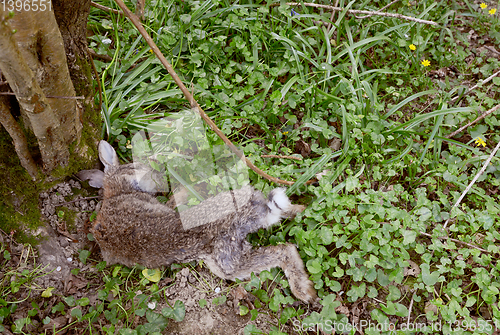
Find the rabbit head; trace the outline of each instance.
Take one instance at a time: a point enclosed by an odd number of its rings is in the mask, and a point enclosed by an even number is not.
[[[168,192],[168,184],[163,174],[155,170],[151,167],[142,163],[132,163],[120,165],[117,154],[113,148],[108,142],[101,140],[99,144],[99,157],[104,166],[104,172],[96,169],[80,171],[77,175],[81,180],[88,180],[90,186],[103,189],[105,198],[119,194],[137,192],[137,191],[149,193]]]

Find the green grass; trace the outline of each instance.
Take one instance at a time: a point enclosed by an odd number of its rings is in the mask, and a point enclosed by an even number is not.
[[[308,325],[342,325],[343,329],[353,323],[352,313],[344,313],[364,305],[360,319],[373,324],[393,323],[401,330],[410,315],[410,324],[421,323],[427,333],[444,333],[457,328],[465,334],[491,333],[500,320],[499,299],[499,206],[500,162],[497,155],[457,209],[450,209],[500,139],[500,115],[497,111],[449,140],[446,136],[500,102],[500,78],[496,78],[459,98],[469,88],[499,70],[500,57],[482,46],[489,45],[499,50],[500,39],[498,14],[489,14],[495,3],[482,10],[476,2],[433,1],[397,2],[384,11],[436,21],[438,27],[392,18],[374,16],[360,20],[345,12],[337,12],[330,23],[331,12],[304,6],[291,7],[284,5],[270,8],[266,2],[156,1],[148,3],[144,25],[188,88],[192,85],[195,98],[222,130],[260,168],[271,175],[296,182],[287,192],[300,202],[308,204],[308,209],[293,221],[289,221],[271,231],[260,231],[249,238],[254,245],[288,242],[296,243],[322,301],[322,311],[312,312],[290,305],[294,301],[283,279],[275,289],[267,291],[264,282],[275,278],[267,272],[244,286],[258,298],[260,307],[254,312],[241,307],[241,313],[268,313],[275,316],[274,334],[280,334],[283,324],[293,325],[298,333],[307,334]],[[95,61],[103,86],[103,135],[116,145],[124,159],[132,157],[127,143],[137,131],[146,130],[151,121],[190,107],[177,87],[129,21],[92,8],[89,22],[91,48],[114,59],[110,62]],[[125,321],[135,312],[106,303],[80,309],[90,334],[93,316],[103,312]],[[114,276],[107,276],[100,290],[108,291],[117,284],[124,299],[138,288],[152,290],[148,297],[155,296],[154,285],[137,279],[130,287],[117,282],[123,268]],[[341,8],[377,10],[389,1],[338,1]],[[254,186],[265,191],[275,186],[251,172],[249,177]],[[289,155],[304,153],[303,161],[262,158],[262,154]],[[212,145],[223,143],[209,130],[206,135]],[[316,184],[304,184],[320,172],[322,177]],[[246,335],[258,330],[257,325],[246,326]],[[390,333],[365,328],[365,334]],[[298,144],[305,142],[310,150],[300,151]],[[479,138],[486,142],[484,147],[474,143]],[[100,1],[103,5],[114,6],[111,1]],[[451,219],[443,232],[444,221]],[[417,269],[409,275],[407,268]]]

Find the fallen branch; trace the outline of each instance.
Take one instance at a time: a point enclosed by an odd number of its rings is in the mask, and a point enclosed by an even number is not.
[[[420,234],[425,236],[433,238],[437,238],[441,240],[449,240],[454,242],[457,243],[479,250],[485,253],[489,253],[488,251],[484,249],[469,243],[461,241],[457,239],[441,236],[443,237],[436,237],[430,234],[422,232],[420,232]]]
[[[240,159],[244,160],[247,166],[259,175],[275,183],[287,185],[293,185],[294,182],[282,180],[278,178],[269,175],[257,167],[249,160],[242,153],[222,132],[203,110],[183,83],[170,64],[161,52],[153,40],[146,31],[137,16],[130,11],[123,2],[122,0],[114,0],[122,10],[124,14],[135,26],[151,48],[153,52],[167,70],[188,101],[192,109],[197,111],[200,116],[223,141]]]
[[[500,105],[497,105],[477,118],[473,121],[470,122],[466,125],[461,127],[457,130],[446,136],[446,138],[450,138],[454,136],[470,126],[476,123],[500,108]],[[452,102],[468,94],[473,90],[479,87],[479,84],[477,84],[472,87],[464,94],[455,97],[450,101]],[[500,71],[498,71],[480,83],[483,85],[487,83],[500,74]]]
[[[388,13],[377,11],[355,10],[347,10],[347,13],[352,14],[362,14],[372,16],[372,15],[390,17],[411,21],[419,23],[432,25],[437,27],[439,24],[433,21],[425,20],[399,14],[392,13]],[[294,6],[303,6],[326,9],[334,11],[343,11],[346,9],[342,8],[333,6],[311,3],[303,3],[289,2],[285,5]],[[280,6],[282,4],[277,3],[269,5],[272,7]]]
[[[495,49],[488,46],[485,46],[485,48],[495,53],[500,55],[500,52]]]
[[[492,151],[480,170],[466,188],[451,209],[450,214],[453,209],[453,208],[457,207],[468,192],[472,187],[477,180],[484,172],[488,166],[491,160],[498,150],[499,150],[500,146],[500,140],[497,145]],[[446,229],[446,227],[450,219],[448,218],[445,223],[442,229],[442,230]]]
[[[395,3],[399,1],[400,0],[395,0],[393,1],[387,5],[378,10],[377,11],[377,12],[381,12],[389,7]],[[371,15],[361,16],[363,17],[354,16],[358,19],[363,19],[368,18],[374,15],[375,14],[369,14]]]
[[[457,130],[446,136],[446,138],[451,138],[455,136],[457,134],[461,132],[465,129],[483,119],[487,116],[499,109],[500,109],[500,104],[499,104],[486,112],[477,118],[473,121],[469,122],[468,124],[461,127]]]
[[[276,155],[261,155],[262,158],[279,158],[286,159],[303,160],[301,159],[303,158],[294,156],[290,156],[284,155],[286,156]]]
[[[332,24],[336,12],[334,11],[332,11],[330,18],[330,22],[328,22],[327,27],[327,31],[330,32],[332,28],[333,25]],[[336,0],[334,7],[337,7],[338,5],[339,0]]]
[[[450,100],[452,101],[452,102],[456,100],[462,96],[463,96],[469,93],[473,90],[477,88],[481,85],[481,86],[487,83],[493,79],[495,77],[500,74],[500,71],[498,71],[492,75],[480,83],[482,84],[477,84],[470,88],[470,90],[469,88],[465,94],[457,96]]]
[[[408,310],[407,325],[407,329],[411,329],[409,327],[410,323],[410,319],[413,305],[414,301],[414,296],[413,293],[411,299],[410,304]]]
[[[105,11],[120,15],[124,15],[123,12],[107,7],[96,3],[92,1],[91,4],[91,6]]]

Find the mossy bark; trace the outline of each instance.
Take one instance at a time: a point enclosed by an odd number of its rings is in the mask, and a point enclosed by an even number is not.
[[[90,0],[77,0],[69,2],[60,0],[52,0],[54,12],[61,38],[60,48],[65,56],[61,65],[67,70],[56,74],[58,65],[50,64],[51,68],[35,70],[37,66],[43,66],[45,60],[28,56],[43,51],[43,42],[53,41],[54,35],[43,37],[40,31],[34,32],[37,43],[29,43],[29,32],[25,31],[26,40],[18,44],[28,61],[45,95],[62,96],[84,96],[81,100],[71,99],[69,113],[65,114],[64,105],[66,99],[49,99],[49,104],[53,104],[55,110],[54,114],[62,126],[62,131],[58,135],[66,147],[67,156],[65,160],[56,161],[50,169],[40,169],[39,180],[35,183],[22,166],[12,143],[12,139],[2,126],[0,129],[0,209],[0,228],[8,233],[13,232],[22,240],[27,240],[31,233],[25,233],[34,230],[42,223],[39,207],[39,192],[83,169],[87,169],[97,162],[97,153],[95,149],[99,140],[100,114],[94,102],[95,90],[93,86],[91,60],[87,53],[86,26],[90,5]],[[19,109],[16,100],[11,100],[11,113],[19,124],[27,140],[29,149],[35,162],[42,168],[43,155],[41,155],[40,140],[33,131],[33,126],[28,119],[23,117],[23,108]],[[58,92],[53,93],[52,90],[57,90],[57,83],[48,81],[44,83],[44,74],[62,75],[70,82],[73,93],[69,91],[62,94]]]

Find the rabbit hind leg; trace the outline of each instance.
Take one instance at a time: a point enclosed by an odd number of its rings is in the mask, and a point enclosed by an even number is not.
[[[210,257],[210,259],[205,259],[206,263],[213,273],[222,278],[233,280],[237,278],[241,280],[249,279],[253,271],[256,274],[275,267],[279,267],[283,269],[288,279],[292,293],[299,299],[307,303],[311,303],[317,301],[317,296],[312,283],[309,279],[305,271],[303,262],[299,255],[295,246],[290,244],[281,244],[274,246],[262,247],[258,249],[251,249],[239,259],[238,264],[234,264],[229,268],[220,266],[220,262],[217,261],[217,257]]]

